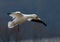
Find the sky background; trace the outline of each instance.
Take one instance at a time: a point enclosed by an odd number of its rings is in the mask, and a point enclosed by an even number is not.
[[[8,33],[10,35],[10,32],[12,35],[15,35],[13,34],[14,32],[13,30],[15,30],[17,27],[15,29],[8,29],[7,24],[9,20],[9,16],[7,15],[8,12],[21,11],[22,13],[27,13],[27,14],[30,14],[30,13],[36,13],[38,16],[42,18],[43,21],[45,21],[47,25],[47,27],[45,27],[43,25],[40,24],[38,26],[37,23],[34,24],[34,23],[31,22],[27,22],[27,23],[23,24],[23,26],[21,25],[19,28],[21,27],[21,32],[18,33],[21,35],[22,33],[23,36],[22,39],[25,39],[26,38],[27,39],[27,38],[31,38],[31,39],[33,38],[33,34],[35,35],[35,38],[41,37],[41,36],[38,35],[43,35],[44,34],[44,35],[46,34],[46,35],[49,35],[47,36],[47,39],[48,37],[53,37],[53,36],[55,37],[58,36],[59,37],[60,36],[60,0],[0,0],[0,19],[1,21],[0,21],[0,31],[2,34],[0,35],[1,36],[1,35],[4,35],[1,38],[4,38],[4,40],[8,38],[6,38],[6,33]],[[39,32],[38,31],[40,29],[40,27],[46,29],[46,32],[42,33],[44,30],[42,32],[39,31]],[[42,38],[45,38],[45,36],[42,36]],[[28,23],[30,26],[28,26]],[[36,27],[35,30],[34,27]],[[3,31],[6,31],[6,32],[3,32]],[[12,39],[14,38],[14,37]],[[38,27],[38,28],[37,28]],[[37,28],[37,29],[36,29]],[[13,33],[12,33],[13,32]],[[27,35],[27,36],[26,36]],[[4,36],[4,37],[3,37]],[[12,37],[12,36],[11,36]],[[36,37],[37,36],[37,37]],[[26,37],[27,37],[27,38]]]

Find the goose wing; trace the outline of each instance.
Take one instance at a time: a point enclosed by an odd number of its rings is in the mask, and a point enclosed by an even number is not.
[[[9,16],[13,18],[22,17],[23,16],[22,13],[8,13]]]
[[[47,26],[47,24],[41,20],[36,19],[32,19],[31,21],[39,23],[41,23],[46,26]]]

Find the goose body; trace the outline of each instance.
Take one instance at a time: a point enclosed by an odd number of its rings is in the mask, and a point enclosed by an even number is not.
[[[18,25],[20,25],[27,21],[31,21],[41,23],[45,25],[46,27],[46,24],[40,19],[42,18],[40,18],[35,14],[24,14],[18,11],[10,13],[7,14],[12,17],[13,20],[8,22],[8,28],[12,28]]]

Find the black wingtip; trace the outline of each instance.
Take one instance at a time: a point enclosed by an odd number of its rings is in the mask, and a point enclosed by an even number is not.
[[[47,26],[47,24],[41,20],[38,21],[41,23],[45,26]]]
[[[7,13],[7,15],[10,15],[12,13]]]
[[[45,26],[47,26],[47,24],[41,20],[37,20],[33,19],[30,21],[41,23]]]
[[[46,27],[47,25],[47,24],[43,22],[42,25],[43,23]]]

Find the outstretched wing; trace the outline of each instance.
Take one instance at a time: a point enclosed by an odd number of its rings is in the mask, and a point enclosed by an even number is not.
[[[22,17],[23,15],[19,13],[15,13],[17,14],[12,14],[8,16],[15,17]]]
[[[31,21],[41,23],[45,25],[46,26],[48,25],[46,24],[41,20],[36,19],[32,19]]]
[[[22,13],[9,13],[7,14],[13,18],[22,17],[23,16]]]

